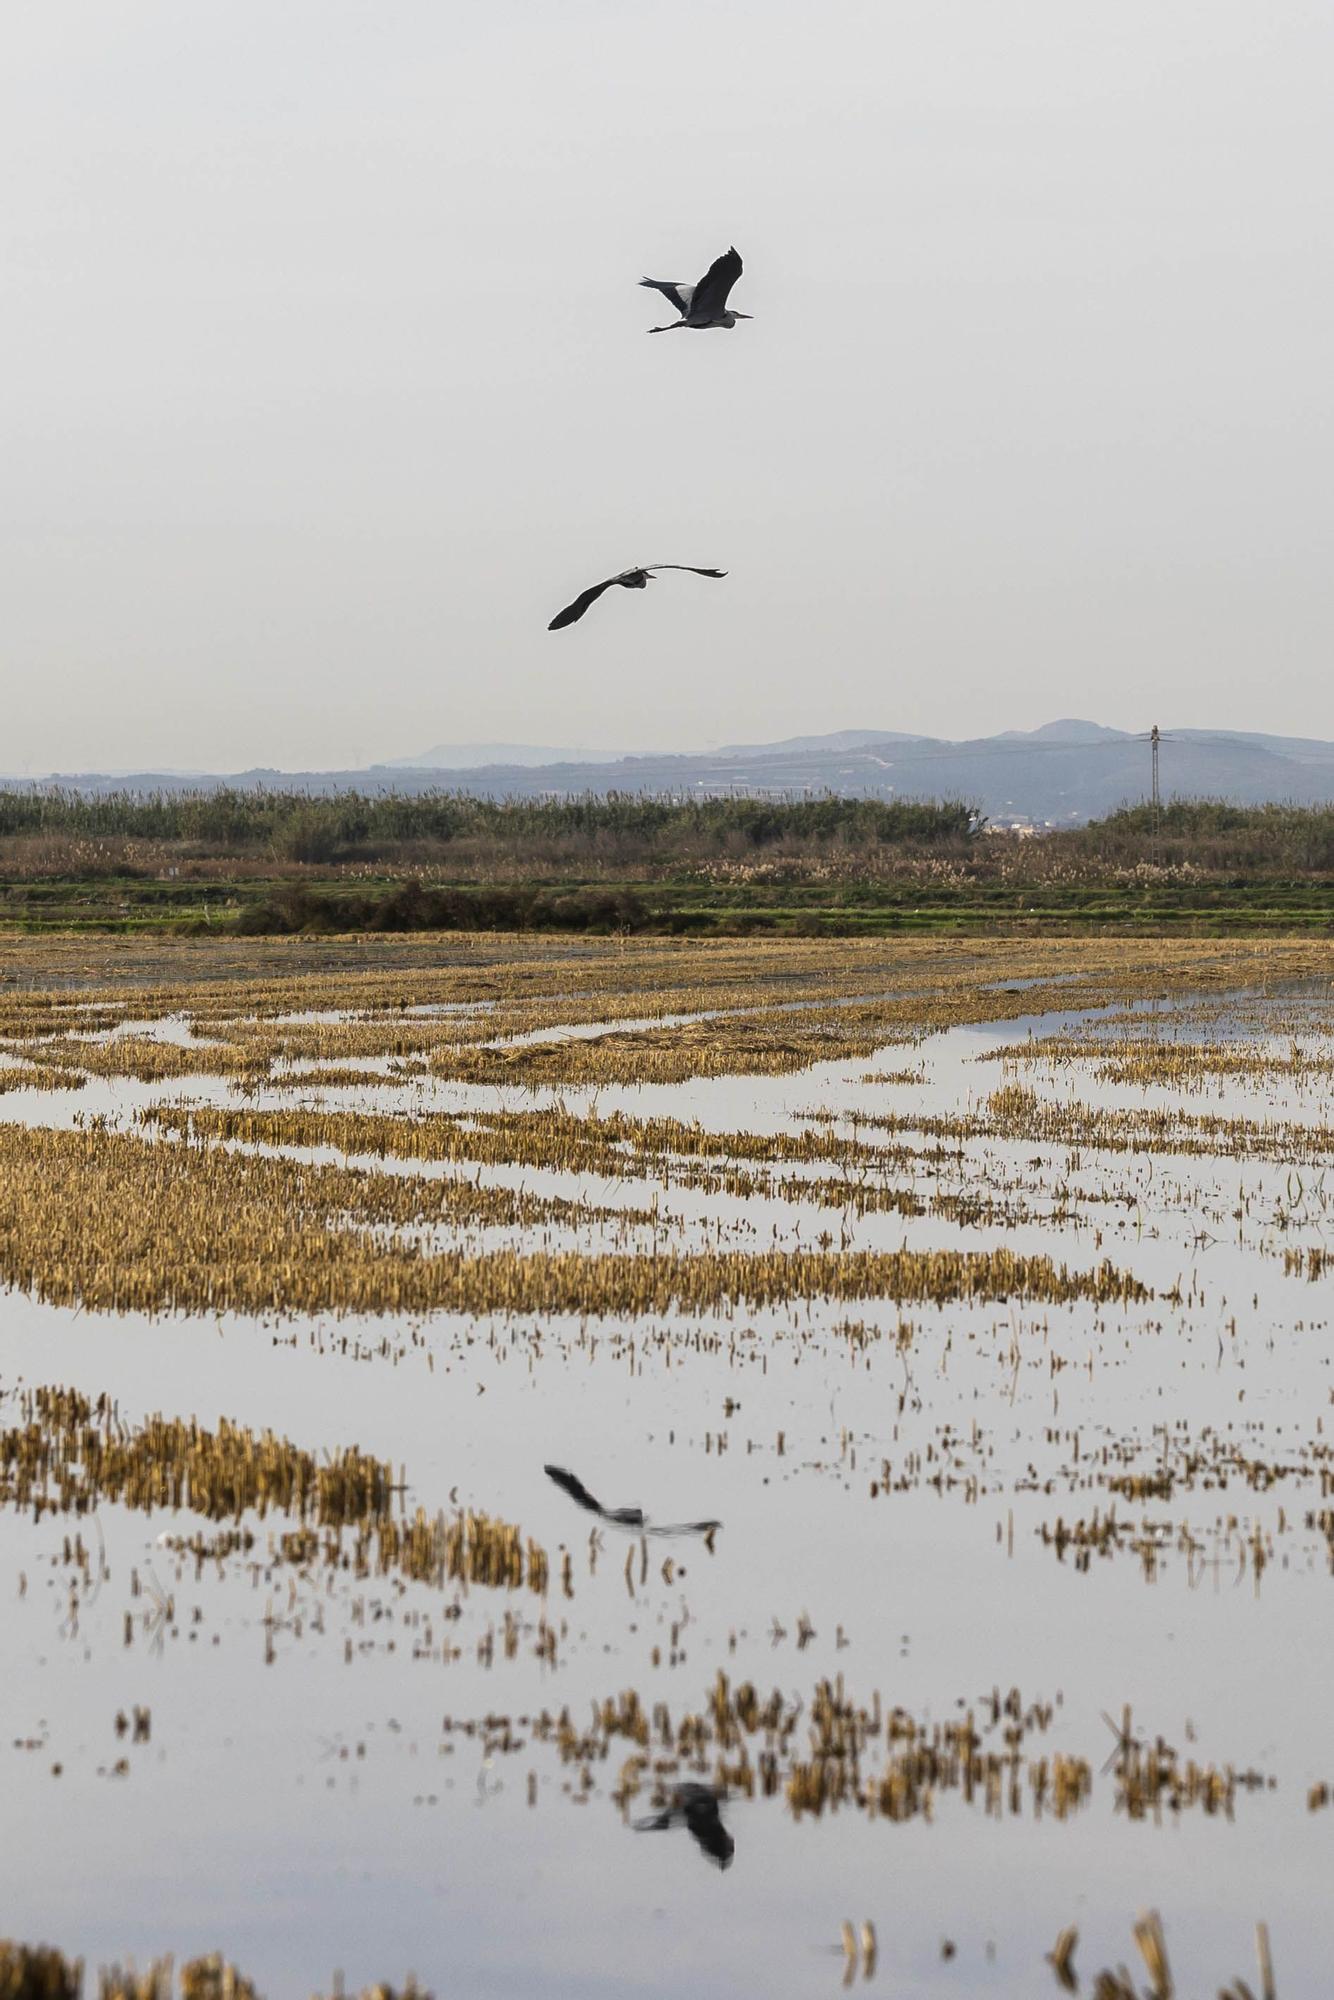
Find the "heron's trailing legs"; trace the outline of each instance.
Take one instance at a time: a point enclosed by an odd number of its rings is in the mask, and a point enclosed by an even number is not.
[[[719,327],[730,329],[736,321],[753,319],[753,315],[728,310],[718,318],[707,322],[701,322],[684,317],[667,325],[648,329],[649,333],[657,333],[684,328],[693,328],[697,330],[706,330],[710,328]]]

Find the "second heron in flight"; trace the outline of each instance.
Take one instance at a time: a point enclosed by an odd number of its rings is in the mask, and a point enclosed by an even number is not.
[[[548,629],[557,630],[577,622],[594,602],[609,588],[616,586],[632,589],[645,589],[654,571],[665,569],[683,570],[709,578],[722,578],[727,572],[718,569],[665,563],[628,569],[585,590],[551,620]]]

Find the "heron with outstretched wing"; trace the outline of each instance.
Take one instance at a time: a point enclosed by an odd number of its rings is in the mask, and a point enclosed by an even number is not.
[[[660,291],[678,311],[680,319],[665,326],[648,329],[654,333],[681,328],[700,330],[716,327],[731,329],[739,319],[748,319],[754,316],[730,309],[727,303],[729,295],[743,268],[740,254],[733,247],[714,261],[698,284],[690,286],[673,281],[664,281],[642,278],[640,284]]]
[[[635,589],[645,589],[654,572],[667,569],[680,570],[715,579],[723,577],[728,573],[719,569],[667,563],[657,564],[627,569],[583,591],[551,620],[548,629],[558,630],[577,622],[605,591],[614,586]]]

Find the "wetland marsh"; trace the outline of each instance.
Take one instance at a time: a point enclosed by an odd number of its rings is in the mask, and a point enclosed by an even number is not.
[[[1330,1988],[1334,1601],[1334,946],[1311,940],[578,940],[410,935],[369,939],[8,939],[0,943],[0,1566],[5,1934],[103,1968],[175,1957],[205,1993],[224,1958],[266,1995],[371,1987],[492,1995],[832,1993],[853,1982],[903,1996],[1160,1993],[1165,1950],[1180,1993],[1208,1995],[1257,1973],[1257,1922],[1282,2000]],[[1133,1961],[1133,1985],[1096,1984],[1100,1971]]]

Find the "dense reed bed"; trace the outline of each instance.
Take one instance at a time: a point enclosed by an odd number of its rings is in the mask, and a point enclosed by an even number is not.
[[[1068,880],[1093,885],[1142,870],[1214,880],[1242,874],[1263,880],[1327,880],[1334,872],[1334,812],[1328,806],[1234,806],[1222,801],[1171,799],[1160,811],[1130,806],[1085,826],[1054,831],[1037,841],[982,833],[980,818],[965,801],[716,797],[673,800],[620,793],[567,798],[494,800],[455,792],[326,792],[259,788],[100,793],[13,784],[0,787],[0,867],[19,880],[67,874],[131,879],[174,871],[198,878],[257,867],[271,875],[377,866],[478,883],[568,875],[588,882],[759,864],[850,880],[903,877],[927,881],[943,868],[975,882]]]
[[[494,800],[451,791],[332,793],[257,788],[90,795],[67,789],[2,787],[0,791],[0,842],[35,838],[138,843],[149,859],[252,855],[303,862],[397,860],[447,854],[483,868],[507,857],[537,858],[548,849],[564,857],[628,862],[653,860],[671,864],[795,844],[814,853],[872,848],[935,849],[968,845],[975,819],[966,804],[843,798],[764,800],[739,797],[673,801],[619,793],[560,800]]]

